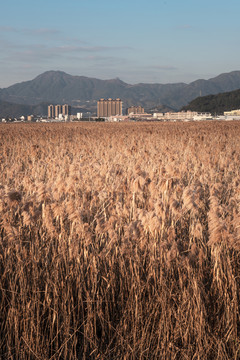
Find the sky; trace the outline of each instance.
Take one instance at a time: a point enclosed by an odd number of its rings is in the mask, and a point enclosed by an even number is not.
[[[240,70],[240,0],[232,0],[90,0],[9,0],[1,2],[0,13],[0,89],[19,82],[31,80],[43,72],[51,70],[60,70],[72,75],[85,76],[101,79],[119,78],[130,84],[143,83],[163,83],[190,82],[199,79],[208,79],[223,73]]]

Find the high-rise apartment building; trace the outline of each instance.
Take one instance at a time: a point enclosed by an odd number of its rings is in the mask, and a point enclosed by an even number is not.
[[[58,118],[61,113],[62,115],[62,106],[60,105],[55,105],[55,118]]]
[[[100,99],[97,104],[97,116],[100,117],[108,117],[116,115],[122,115],[122,102],[119,98],[115,99],[114,99],[108,98],[110,99]]]
[[[66,116],[66,115],[70,115],[71,113],[71,106],[67,104],[64,104],[62,107],[62,114]]]
[[[49,105],[48,108],[48,118],[53,118],[51,119],[58,118],[61,113],[64,116],[70,115],[71,113],[71,106],[67,104],[61,105],[57,104],[59,105]]]
[[[54,106],[53,105],[49,105],[48,108],[48,118],[54,118],[55,116]]]

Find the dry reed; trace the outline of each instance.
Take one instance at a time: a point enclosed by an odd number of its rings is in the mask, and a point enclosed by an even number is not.
[[[1,143],[0,156],[0,358],[5,359],[52,359],[221,359],[240,359],[240,164],[240,124],[236,122],[207,122],[203,123],[97,124],[0,124]]]

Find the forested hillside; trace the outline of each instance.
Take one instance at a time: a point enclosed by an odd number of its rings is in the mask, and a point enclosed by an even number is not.
[[[240,108],[240,89],[234,91],[222,93],[215,95],[209,95],[201,97],[199,97],[190,102],[188,105],[183,107],[182,110],[188,110],[202,112],[210,112],[213,114],[223,114],[224,111],[227,111]]]

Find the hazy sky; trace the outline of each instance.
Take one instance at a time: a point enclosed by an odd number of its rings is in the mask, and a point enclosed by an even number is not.
[[[201,78],[207,79],[222,73],[240,69],[240,0],[234,0],[72,0],[9,0],[1,2],[0,13],[0,88],[6,87],[14,83],[32,79],[47,70],[61,70],[73,75],[81,75],[103,79],[119,78],[128,83],[150,82],[149,83],[189,82]]]

